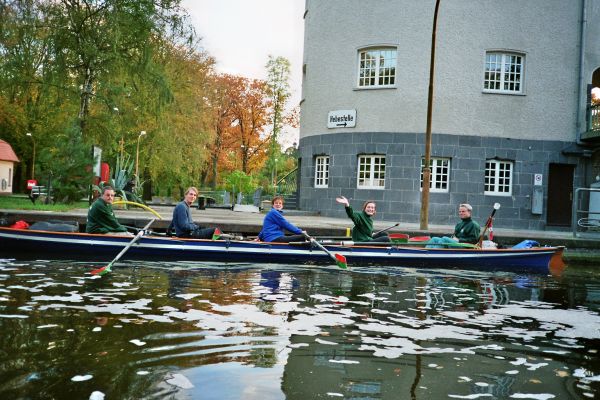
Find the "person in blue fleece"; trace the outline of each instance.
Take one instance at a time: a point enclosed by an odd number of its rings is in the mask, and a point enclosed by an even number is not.
[[[282,210],[284,205],[284,199],[280,196],[276,196],[271,200],[272,208],[265,217],[263,223],[263,227],[258,236],[259,241],[272,242],[279,242],[286,243],[296,241],[304,241],[306,238],[306,232],[287,221],[282,214]],[[285,235],[285,231],[293,232],[293,235]]]

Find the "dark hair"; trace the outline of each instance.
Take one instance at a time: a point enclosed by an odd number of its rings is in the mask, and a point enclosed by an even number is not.
[[[102,196],[106,191],[110,190],[113,190],[114,192],[114,188],[113,187],[109,185],[105,185],[104,187],[103,185],[102,192]]]
[[[364,211],[366,208],[368,204],[373,203],[376,207],[376,202],[373,200],[367,200],[367,201],[363,203],[362,210]]]
[[[281,196],[276,196],[272,198],[271,202],[272,206],[276,200],[281,200],[282,204],[284,204],[284,202],[285,202],[283,197]]]

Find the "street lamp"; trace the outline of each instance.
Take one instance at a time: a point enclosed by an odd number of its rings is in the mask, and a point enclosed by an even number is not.
[[[146,135],[146,131],[141,131],[138,136],[136,150],[136,154],[135,173],[136,179],[139,179],[138,173],[139,159],[139,148],[140,140],[142,136]]]
[[[32,160],[31,177],[32,181],[34,178],[35,166],[36,146],[35,140],[32,134],[33,133],[26,133],[26,137],[27,136],[31,137],[33,145]]]

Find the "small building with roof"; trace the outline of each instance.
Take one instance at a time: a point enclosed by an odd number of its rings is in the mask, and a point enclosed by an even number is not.
[[[0,139],[0,195],[5,194],[12,194],[13,184],[14,164],[20,161],[13,150],[10,144],[5,141]]]

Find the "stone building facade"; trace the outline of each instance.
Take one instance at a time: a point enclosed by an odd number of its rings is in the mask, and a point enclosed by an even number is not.
[[[473,205],[475,218],[484,222],[496,201],[503,206],[495,225],[510,228],[539,229],[570,225],[574,189],[592,184],[599,142],[594,127],[595,110],[591,108],[591,87],[600,86],[600,41],[596,40],[600,27],[600,4],[591,1],[533,0],[526,2],[515,0],[494,1],[442,0],[438,15],[432,123],[432,181],[429,206],[429,224],[455,223],[457,205],[465,201]],[[421,205],[421,173],[424,160],[432,25],[435,0],[387,0],[369,1],[347,0],[306,0],[305,33],[299,157],[300,208],[342,218],[344,211],[335,201],[336,196],[345,195],[357,209],[368,198],[378,201],[378,218],[402,222],[418,222]]]

